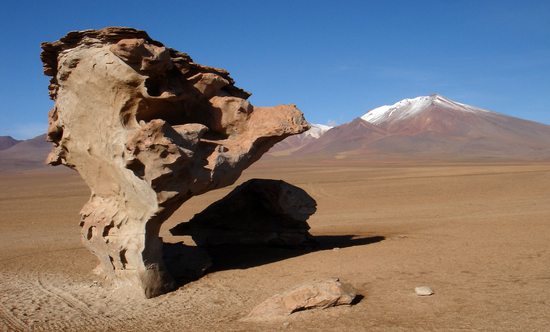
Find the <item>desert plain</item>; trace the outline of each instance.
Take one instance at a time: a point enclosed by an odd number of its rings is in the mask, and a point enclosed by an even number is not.
[[[183,241],[192,246],[190,238],[171,236],[168,230],[224,196],[236,185],[252,178],[282,179],[306,190],[317,202],[317,211],[308,221],[319,244],[317,248],[296,249],[228,246],[212,250],[214,264],[203,278],[183,284],[173,292],[151,299],[107,287],[92,271],[97,264],[96,258],[81,244],[78,211],[89,197],[89,190],[75,171],[56,169],[0,173],[0,331],[148,331],[393,331],[426,330],[455,331],[541,331],[550,329],[550,163],[388,162],[341,160],[310,160],[292,161],[267,158],[250,167],[234,186],[213,191],[187,201],[163,226],[161,233],[165,242]],[[240,320],[256,305],[271,296],[303,283],[328,277],[337,277],[355,287],[361,295],[356,305],[297,312],[284,319],[266,322],[248,322]],[[413,290],[418,286],[430,286],[435,292],[432,296],[418,297]]]

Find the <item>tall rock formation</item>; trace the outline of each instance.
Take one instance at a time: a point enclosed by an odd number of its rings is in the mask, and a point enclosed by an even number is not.
[[[227,71],[194,63],[188,55],[166,47],[149,37],[146,32],[130,28],[109,27],[104,29],[71,32],[58,41],[43,44],[41,57],[46,75],[51,76],[49,91],[55,105],[49,114],[48,139],[55,145],[47,160],[52,165],[62,164],[77,170],[91,189],[91,197],[81,211],[82,242],[99,258],[101,271],[116,284],[142,288],[147,298],[155,296],[174,288],[174,283],[162,259],[162,241],[158,236],[161,225],[181,204],[193,196],[234,183],[244,169],[260,158],[271,146],[290,135],[302,133],[310,127],[294,104],[269,107],[255,107],[248,102],[249,93],[237,87]]]

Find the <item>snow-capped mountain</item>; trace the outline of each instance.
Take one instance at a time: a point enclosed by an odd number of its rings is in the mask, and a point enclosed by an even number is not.
[[[306,155],[378,159],[392,158],[445,160],[450,159],[479,160],[503,159],[512,160],[521,160],[550,159],[550,126],[545,125],[508,116],[457,102],[436,94],[401,100],[395,104],[378,107],[349,123],[333,128],[318,139],[311,142],[294,152],[295,156]]]
[[[368,112],[360,118],[394,135],[416,135],[424,133],[436,133],[446,136],[455,136],[475,138],[498,138],[505,141],[526,142],[533,140],[537,142],[541,138],[538,134],[546,135],[550,127],[545,125],[508,116],[457,102],[439,95],[434,95],[402,100],[392,105],[379,107]]]
[[[369,111],[360,118],[375,125],[396,121],[400,121],[414,116],[426,111],[431,107],[438,107],[451,108],[455,111],[466,112],[471,113],[488,112],[488,111],[453,101],[437,94],[427,96],[422,96],[410,99],[404,99],[392,105],[384,105]]]

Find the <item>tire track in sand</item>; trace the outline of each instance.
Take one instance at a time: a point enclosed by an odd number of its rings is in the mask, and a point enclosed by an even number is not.
[[[71,293],[53,285],[54,284],[44,279],[43,275],[39,274],[35,282],[35,283],[40,291],[61,301],[61,303],[78,312],[81,314],[80,321],[74,322],[66,321],[61,328],[77,328],[82,331],[83,330],[89,329],[93,331],[99,326],[108,329],[118,329],[126,326],[126,320],[139,317],[139,313],[131,312],[125,312],[126,315],[122,317],[107,317],[100,313],[93,310],[83,301],[75,297]]]
[[[97,315],[83,302],[73,297],[70,293],[56,287],[50,284],[45,283],[40,275],[39,275],[36,282],[40,290],[50,295],[59,299],[71,308],[75,309],[79,311],[83,314],[92,318],[94,321]]]
[[[29,330],[27,326],[24,322],[20,320],[7,309],[1,302],[0,304],[0,319],[5,323],[7,327],[7,331],[22,331]]]
[[[79,321],[72,321],[68,320],[55,322],[55,326],[53,326],[56,330],[77,329],[81,331],[91,330],[95,327],[109,324],[112,329],[119,324],[105,319],[99,314],[90,309],[86,303],[76,298],[68,292],[55,286],[50,282],[44,279],[43,275],[39,274],[35,281],[38,290],[47,295],[53,299],[57,299],[59,303],[79,313]]]

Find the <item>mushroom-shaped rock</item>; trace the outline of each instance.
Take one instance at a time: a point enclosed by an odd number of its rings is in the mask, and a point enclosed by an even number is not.
[[[191,235],[198,246],[206,246],[232,244],[288,246],[292,247],[309,245],[314,243],[313,237],[309,234],[307,220],[316,210],[316,201],[302,189],[280,180],[260,179],[252,179],[238,186],[226,196],[193,217],[189,222],[181,223],[170,230],[173,235]]]
[[[42,44],[42,58],[45,74],[51,76],[49,91],[55,104],[49,115],[48,139],[55,145],[47,160],[51,165],[63,164],[77,170],[91,189],[91,197],[81,211],[82,242],[99,258],[101,269],[107,278],[119,284],[142,288],[148,298],[173,289],[173,280],[162,259],[162,242],[158,235],[161,224],[184,202],[193,196],[234,183],[244,169],[260,158],[270,147],[287,136],[304,132],[309,126],[302,114],[293,104],[271,107],[254,107],[246,100],[250,94],[236,86],[226,70],[195,64],[188,55],[166,47],[149,37],[146,32],[130,28],[111,27],[102,29],[71,32],[58,41]]]

